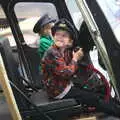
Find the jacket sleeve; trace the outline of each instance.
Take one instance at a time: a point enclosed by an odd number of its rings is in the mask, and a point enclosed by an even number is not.
[[[67,78],[68,77],[72,76],[75,72],[77,68],[77,63],[76,62],[72,60],[67,66],[64,59],[62,56],[60,56],[54,55],[52,52],[51,54],[47,55],[49,54],[46,54],[46,59],[45,57],[44,61],[46,65],[46,69],[47,68],[46,70],[52,70],[50,71],[53,72],[54,75]],[[49,74],[49,71],[48,72]]]

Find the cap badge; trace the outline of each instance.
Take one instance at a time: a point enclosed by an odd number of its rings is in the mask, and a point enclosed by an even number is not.
[[[60,25],[59,23],[59,27],[67,27],[66,24],[61,23]]]

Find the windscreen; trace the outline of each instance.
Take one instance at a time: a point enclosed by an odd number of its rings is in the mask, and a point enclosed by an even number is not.
[[[120,0],[97,0],[98,3],[101,8],[111,27],[114,34],[115,34],[116,38],[118,41],[119,43],[120,41]]]

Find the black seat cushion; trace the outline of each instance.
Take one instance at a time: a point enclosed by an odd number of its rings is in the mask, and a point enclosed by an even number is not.
[[[77,106],[78,104],[75,99],[62,99],[62,100],[57,100],[49,103],[45,103],[44,104],[42,103],[42,104],[38,104],[37,106],[39,107],[39,109],[41,109],[43,112],[46,112],[46,111],[58,110],[63,108],[67,108],[67,107],[73,107],[73,106]],[[40,107],[39,106],[40,106]]]
[[[41,109],[43,111],[56,110],[62,108],[71,107],[77,105],[77,103],[75,99],[69,99],[57,100],[51,101],[48,97],[46,91],[41,89],[41,90],[38,91],[40,92],[35,93],[34,92],[32,96],[31,94],[31,99],[34,104],[37,104],[35,105],[39,107],[39,109]]]

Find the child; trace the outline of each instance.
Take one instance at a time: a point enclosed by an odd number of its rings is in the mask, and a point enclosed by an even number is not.
[[[71,80],[72,77],[76,75],[77,78],[76,70],[77,71],[78,69],[82,69],[81,67],[79,68],[78,63],[83,57],[84,55],[82,48],[79,48],[79,50],[75,52],[71,50],[71,48],[74,44],[73,43],[75,40],[75,29],[74,29],[69,21],[65,19],[61,19],[56,23],[52,29],[52,32],[55,44],[51,46],[52,47],[48,50],[47,51],[42,60],[42,65],[44,77],[44,84],[49,97],[53,99],[64,99],[73,98],[80,104],[91,106],[95,106],[96,110],[103,112],[109,113],[109,114],[118,116],[120,115],[119,113],[120,109],[118,105],[117,107],[112,100],[111,98],[109,101],[110,102],[105,102],[104,100],[100,98],[100,96],[90,91],[83,89],[80,88],[82,87],[75,86]]]
[[[40,62],[45,52],[54,42],[52,38],[51,31],[51,27],[54,25],[51,23],[55,22],[55,19],[51,18],[48,14],[46,14],[40,18],[35,25],[33,29],[34,34],[35,33],[38,33],[40,35],[39,44],[38,53],[40,57]],[[41,72],[41,64],[39,69],[40,69]]]

